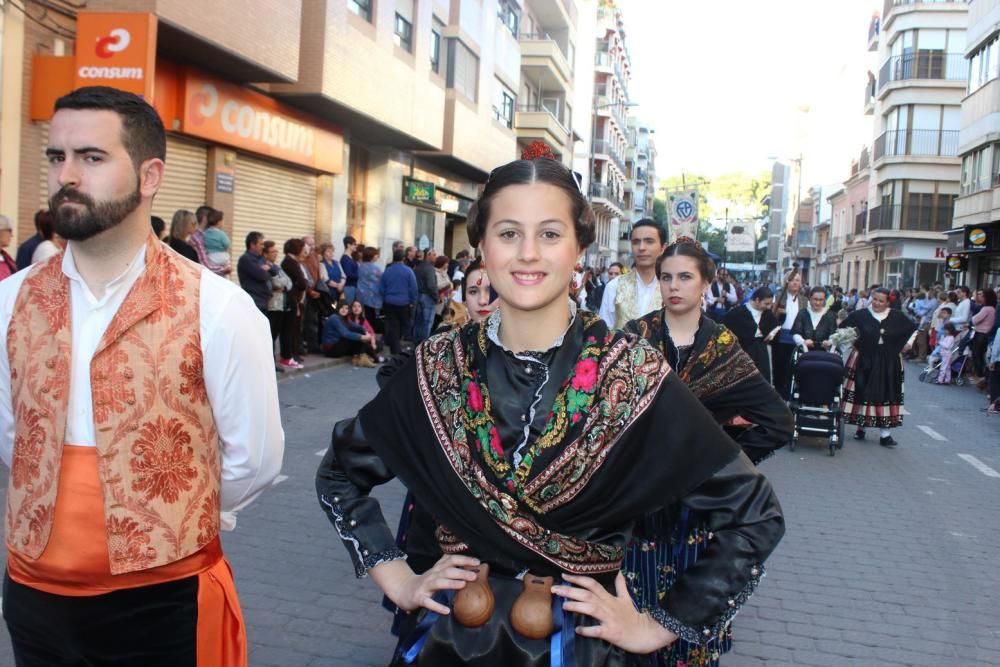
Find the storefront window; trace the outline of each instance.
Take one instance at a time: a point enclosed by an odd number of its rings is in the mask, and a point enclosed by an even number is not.
[[[433,247],[434,239],[435,217],[433,213],[423,210],[416,211],[415,238],[418,249],[423,250]]]

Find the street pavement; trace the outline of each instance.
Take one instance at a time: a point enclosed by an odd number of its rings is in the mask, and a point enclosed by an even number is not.
[[[872,430],[865,443],[849,439],[834,458],[820,442],[802,441],[794,452],[784,449],[761,466],[773,483],[785,510],[787,535],[767,564],[768,576],[734,622],[735,650],[721,660],[724,667],[919,665],[1000,666],[1000,570],[995,566],[1000,547],[1000,416],[989,417],[978,410],[986,401],[974,388],[941,387],[917,383],[917,365],[907,364],[905,425],[893,432],[901,445],[892,451],[880,447]],[[279,388],[287,442],[283,475],[272,489],[240,514],[237,529],[222,538],[234,570],[248,628],[251,666],[306,667],[386,665],[391,655],[390,615],[380,607],[380,596],[371,580],[356,580],[347,555],[317,503],[312,483],[335,421],[354,414],[375,391],[374,371],[342,365],[285,378]],[[394,528],[404,491],[395,481],[377,490],[385,515]],[[0,633],[0,667],[13,666],[7,633]],[[6,470],[2,471],[0,488],[6,489]]]

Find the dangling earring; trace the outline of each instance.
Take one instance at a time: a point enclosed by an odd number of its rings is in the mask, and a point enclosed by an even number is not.
[[[483,278],[486,274],[486,268],[485,263],[481,263],[480,275],[477,279],[476,283],[477,287],[482,287]]]

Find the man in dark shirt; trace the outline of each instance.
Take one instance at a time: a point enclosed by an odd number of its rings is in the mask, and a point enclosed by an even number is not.
[[[401,350],[401,338],[403,333],[409,330],[412,312],[418,298],[417,282],[413,270],[404,264],[404,251],[398,250],[393,252],[392,262],[383,272],[380,282],[383,299],[383,313],[385,321],[385,337],[392,354],[399,354]]]
[[[414,267],[419,295],[416,312],[413,333],[414,344],[419,343],[430,336],[438,300],[437,274],[434,265],[437,255],[433,248],[428,248],[424,255],[424,259]]]
[[[357,241],[351,236],[345,236],[343,239],[344,253],[340,261],[341,268],[344,272],[345,284],[343,292],[344,299],[349,303],[353,303],[356,298],[356,294],[358,279],[358,263],[353,259],[352,254],[357,248]]]
[[[246,251],[238,260],[237,269],[240,286],[251,296],[256,306],[266,315],[268,303],[271,296],[271,289],[270,278],[278,274],[278,267],[267,262],[263,256],[264,234],[252,230],[246,237]]]
[[[16,263],[19,269],[24,269],[31,265],[32,257],[37,246],[42,242],[43,238],[39,230],[41,217],[51,215],[46,209],[41,209],[35,213],[34,219],[36,234],[26,240],[20,245],[16,254]]]

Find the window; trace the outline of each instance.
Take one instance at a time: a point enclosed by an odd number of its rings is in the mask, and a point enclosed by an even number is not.
[[[409,52],[412,52],[412,24],[397,12],[395,16],[394,39],[395,44]]]
[[[371,23],[372,17],[372,0],[348,0],[348,7],[350,11]]]
[[[495,119],[509,128],[513,128],[515,104],[515,98],[514,94],[497,79],[496,84],[497,92],[494,103],[493,111]]]
[[[985,146],[963,157],[961,174],[960,195],[966,195],[989,189],[996,180],[996,175],[991,170],[995,172],[996,156],[991,154],[993,146]]]
[[[518,34],[520,18],[520,9],[513,0],[498,0],[497,14],[498,18],[516,38]]]
[[[415,233],[415,239],[418,249],[423,250],[433,247],[434,243],[435,217],[432,212],[424,210],[416,210]]]
[[[968,93],[973,92],[1000,75],[1000,36],[995,36],[974,52],[970,60],[968,87]]]
[[[432,26],[430,50],[430,62],[432,71],[436,73],[440,74],[441,47],[442,45],[442,34],[444,26],[443,22],[434,17]]]
[[[479,60],[477,56],[457,38],[448,38],[448,59],[447,86],[460,92],[472,101],[478,101],[478,80]]]
[[[994,187],[1000,186],[1000,143],[994,143],[993,148],[992,182]]]

